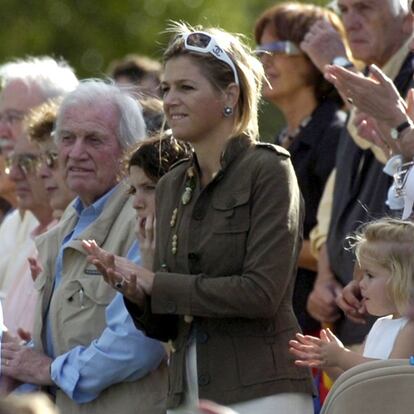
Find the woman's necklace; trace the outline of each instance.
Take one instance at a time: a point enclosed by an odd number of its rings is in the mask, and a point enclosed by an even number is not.
[[[187,179],[186,180],[184,191],[179,202],[177,207],[173,210],[170,222],[170,226],[173,231],[173,234],[171,240],[171,251],[173,255],[176,255],[178,250],[178,230],[180,226],[178,222],[182,215],[182,211],[180,211],[180,205],[185,206],[189,204],[192,198],[194,190],[196,186],[196,178],[195,171],[193,165],[187,169],[186,174]]]

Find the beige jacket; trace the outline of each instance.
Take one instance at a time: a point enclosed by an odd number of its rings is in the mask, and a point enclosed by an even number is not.
[[[121,184],[108,201],[99,218],[65,249],[63,260],[62,279],[57,289],[53,292],[53,285],[56,261],[63,238],[72,230],[77,221],[77,216],[74,210],[67,210],[59,225],[44,235],[40,236],[36,241],[44,271],[39,276],[35,284],[39,292],[39,299],[36,310],[33,338],[39,350],[45,351],[45,338],[46,318],[48,313],[51,323],[54,351],[58,356],[78,345],[87,345],[101,334],[105,327],[105,309],[115,296],[115,291],[107,285],[94,266],[87,263],[85,252],[81,245],[81,239],[95,239],[100,246],[118,255],[125,256],[135,237],[134,230],[135,220],[133,210],[126,193],[126,186]],[[103,391],[97,399],[89,403],[79,405],[73,401],[61,390],[57,390],[56,403],[62,414],[95,413],[164,413],[164,401],[166,390],[166,379],[165,366],[160,369],[138,381],[115,384]]]

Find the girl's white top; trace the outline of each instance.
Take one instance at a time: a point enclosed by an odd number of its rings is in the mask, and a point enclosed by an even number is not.
[[[363,356],[370,358],[381,359],[388,359],[393,348],[396,339],[399,333],[408,321],[408,318],[404,317],[396,319],[392,319],[392,315],[388,315],[377,320],[372,327],[367,336],[364,349]]]

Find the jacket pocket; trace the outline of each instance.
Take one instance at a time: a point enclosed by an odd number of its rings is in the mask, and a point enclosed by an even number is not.
[[[213,233],[219,234],[247,232],[250,226],[250,208],[249,204],[250,196],[250,191],[245,190],[240,192],[230,193],[225,196],[215,197],[212,204],[215,212]]]
[[[115,291],[110,286],[105,284],[100,278],[90,277],[85,278],[76,279],[68,283],[64,295],[65,300],[72,303],[75,306],[83,308],[93,305],[101,305],[106,306],[111,302],[115,295]]]
[[[115,295],[115,291],[100,278],[93,276],[88,278],[81,278],[72,280],[65,285],[61,287],[60,303],[55,302],[56,314],[56,321],[59,328],[69,340],[66,345],[67,349],[73,346],[80,345],[87,346],[93,339],[98,337],[106,327],[105,313],[107,305],[111,302]],[[80,326],[88,325],[88,329],[79,329]],[[55,297],[55,301],[60,299]]]

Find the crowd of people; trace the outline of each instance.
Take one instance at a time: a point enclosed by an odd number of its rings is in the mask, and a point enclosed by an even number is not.
[[[219,29],[172,21],[165,30],[171,35],[160,62],[134,54],[110,64],[107,78],[78,80],[70,64],[46,56],[18,59],[0,65],[0,191],[2,218],[0,229],[0,290],[3,316],[1,354],[0,412],[18,412],[33,401],[32,412],[156,414],[169,413],[318,413],[329,386],[348,370],[372,360],[407,359],[414,354],[414,177],[414,12],[412,0],[336,0],[334,9],[296,2],[280,2],[259,15],[252,29],[257,48],[252,52],[241,37]],[[270,144],[260,140],[258,118],[262,97],[281,111],[286,124]]]

